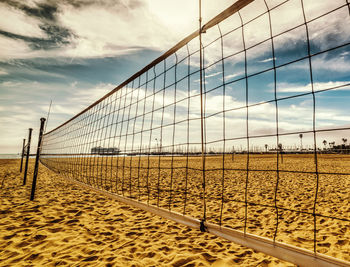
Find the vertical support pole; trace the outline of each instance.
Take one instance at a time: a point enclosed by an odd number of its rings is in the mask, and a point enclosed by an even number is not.
[[[46,120],[45,118],[41,118],[40,121],[41,121],[39,134],[37,150],[35,164],[33,176],[32,187],[30,200],[34,200],[36,185],[38,171],[39,163],[41,148],[42,139],[44,128],[45,120]]]
[[[27,148],[26,157],[25,168],[23,181],[23,185],[27,184],[26,183],[27,174],[28,168],[29,159],[30,151],[31,137],[33,128],[29,128],[29,132],[28,139]]]
[[[203,109],[204,104],[203,95],[204,95],[203,90],[203,61],[202,40],[202,19],[201,15],[202,11],[201,0],[199,0],[199,42],[200,50],[199,48],[200,54],[200,92],[201,124],[201,150],[202,172],[202,184],[203,190],[202,194],[203,200],[203,218],[202,218],[200,230],[203,232],[206,230],[204,223],[206,220],[206,186],[205,167],[206,169],[205,162],[205,157],[206,149],[205,151],[204,130],[204,107]]]
[[[23,139],[23,143],[21,156],[20,171],[21,172],[22,172],[23,162],[24,153],[25,147],[25,143],[26,139]]]

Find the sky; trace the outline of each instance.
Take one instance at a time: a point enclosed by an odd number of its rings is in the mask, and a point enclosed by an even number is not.
[[[198,9],[196,1],[128,0],[103,0],[99,1],[81,0],[65,1],[35,0],[31,1],[1,0],[0,5],[0,127],[0,153],[17,153],[20,149],[22,138],[27,138],[28,127],[34,128],[34,136],[37,136],[40,117],[46,117],[51,98],[53,102],[47,130],[59,125],[111,90],[196,29],[198,22]],[[203,17],[213,16],[229,5],[224,0],[219,8],[211,3],[205,3],[207,12],[203,11]]]
[[[36,144],[40,117],[46,117],[51,99],[52,105],[47,130],[53,129],[70,118],[101,97],[198,28],[198,1],[142,0],[71,0],[32,0],[28,1],[0,0],[0,128],[0,153],[19,153],[23,138],[27,138],[28,127],[34,128],[33,140]],[[340,86],[338,90],[332,90],[316,94],[316,126],[320,129],[349,127],[349,107],[348,103],[350,76],[350,49],[348,45],[323,53],[326,49],[345,44],[350,41],[350,26],[349,9],[345,0],[321,1],[304,0],[306,19],[311,20],[332,10],[337,10],[311,22],[309,26],[311,54],[318,54],[312,58],[314,91]],[[307,55],[306,32],[303,23],[300,0],[291,0],[271,11],[272,29],[276,54],[272,56],[270,42],[258,43],[269,37],[270,33],[267,14],[247,24],[244,31],[247,51],[247,75],[271,68],[274,63],[278,66]],[[206,120],[208,143],[222,139],[222,115],[215,116],[224,98],[226,107],[242,107],[246,105],[244,84],[238,81],[227,85],[225,98],[222,97],[222,88],[214,89],[223,81],[222,65],[217,62],[221,55],[221,42],[209,43],[219,36],[219,30],[215,27],[202,35],[205,47],[206,87],[206,115],[215,114]],[[241,31],[232,31],[240,22],[237,14],[219,24],[224,35],[223,51],[225,58],[225,82],[234,81],[244,76],[244,53],[233,54],[243,49]],[[312,95],[307,95],[279,102],[280,133],[312,130]],[[278,97],[286,97],[311,91],[311,84],[308,60],[302,60],[276,69],[277,80],[276,87]],[[275,105],[271,102],[251,107],[249,134],[254,135],[274,133],[275,125]],[[268,71],[248,79],[249,87],[249,104],[274,100],[274,71]],[[226,138],[242,137],[245,133],[245,112],[233,111],[226,112],[227,128],[235,130],[226,132]],[[231,5],[233,1],[222,0],[216,1],[203,0],[203,22],[207,21]],[[256,0],[240,12],[245,23],[266,10],[264,1]],[[350,136],[348,130],[319,134],[318,146],[322,146],[322,140],[341,142],[341,138]],[[298,137],[281,137],[282,142],[292,145],[299,144]],[[260,147],[265,143],[272,145],[276,140],[261,140],[255,144]],[[268,0],[270,9],[283,2],[279,0]],[[193,94],[198,93],[198,80],[193,79]],[[304,144],[312,144],[312,136],[305,134]],[[198,115],[199,103],[190,112]],[[194,68],[199,66],[195,55],[192,62]],[[185,115],[184,111],[178,114],[178,119]],[[278,35],[288,29],[294,29],[287,33]],[[179,136],[177,143],[184,143]],[[190,45],[197,46],[195,39]]]

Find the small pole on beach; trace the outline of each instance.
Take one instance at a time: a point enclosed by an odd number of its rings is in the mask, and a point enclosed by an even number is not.
[[[44,133],[46,133],[46,129],[48,124],[50,113],[52,104],[52,100],[51,99],[50,103],[47,116],[46,121]]]
[[[41,118],[40,121],[41,121],[39,134],[37,150],[35,164],[33,176],[32,187],[30,200],[34,200],[35,191],[36,187],[37,176],[38,172],[39,163],[41,148],[42,139],[44,128],[45,120],[46,120],[45,118]]]
[[[23,162],[24,153],[25,147],[25,143],[26,139],[23,139],[23,143],[21,157],[20,172],[21,173],[22,172]]]
[[[277,154],[279,152],[281,158],[281,162],[283,165],[283,147],[281,143],[279,143],[278,146],[278,150]]]
[[[26,146],[27,149],[26,156],[25,168],[24,172],[23,185],[27,184],[26,183],[26,182],[28,167],[29,160],[30,150],[31,139],[32,131],[34,129],[30,128],[29,129],[28,142]]]

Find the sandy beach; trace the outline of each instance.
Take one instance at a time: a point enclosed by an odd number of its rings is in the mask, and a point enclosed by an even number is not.
[[[350,156],[342,154],[319,154],[317,158],[317,173],[313,154],[284,154],[278,163],[278,177],[276,171],[277,159],[275,154],[253,154],[249,155],[237,154],[233,156],[212,155],[206,157],[206,221],[242,231],[246,223],[246,232],[271,239],[276,235],[276,240],[313,251],[314,247],[314,229],[316,225],[316,251],[330,256],[349,261],[350,249],[349,195],[350,181]],[[188,158],[167,156],[137,157],[119,157],[67,158],[47,158],[42,160],[47,166],[67,177],[89,184],[99,189],[132,198],[199,219],[203,218],[202,183],[201,158],[193,156]],[[245,208],[245,194],[249,205]],[[317,214],[315,226],[313,213]],[[275,208],[275,193],[278,209]],[[278,178],[278,186],[276,192],[276,182]],[[245,170],[249,165],[249,171]]]
[[[23,176],[19,172],[19,160],[0,160],[0,240],[0,266],[57,266],[61,265],[76,266],[232,266],[236,265],[247,266],[294,266],[294,265],[238,245],[223,239],[175,223],[123,204],[109,198],[85,190],[53,173],[41,165],[40,168],[37,192],[35,201],[29,201],[30,186],[33,164],[31,160],[28,186],[21,186]]]
[[[159,161],[155,158],[148,162],[144,159],[140,161],[135,156],[131,162],[129,158],[123,163],[134,168],[121,168],[122,158],[118,159],[119,163],[107,158],[96,160],[92,172],[84,170],[84,163],[87,167],[93,161],[70,159],[60,160],[61,175],[56,174],[41,165],[35,202],[28,201],[32,176],[30,172],[27,186],[21,186],[23,176],[19,172],[19,160],[0,160],[1,209],[0,226],[1,240],[0,265],[39,266],[46,265],[147,266],[294,266],[294,265],[241,246],[215,236],[192,229],[89,191],[63,178],[62,175],[75,176],[84,182],[89,182],[98,188],[136,198],[145,203],[148,199],[151,204],[157,205],[157,194],[156,185],[158,169],[151,169],[148,174],[149,192],[145,189],[147,165],[153,166]],[[268,205],[273,205],[275,172],[257,172],[249,173],[249,201],[266,205],[266,207],[249,205],[247,228],[247,232],[270,238],[273,237],[275,226],[275,210]],[[317,212],[324,215],[347,218],[349,211],[349,180],[347,175],[320,174]],[[302,211],[312,211],[315,182],[315,174],[296,174],[281,171],[278,202],[279,206]],[[324,217],[317,217],[317,252],[349,261],[350,249],[350,233],[349,222],[336,220]],[[225,200],[223,206],[222,225],[243,231],[244,217],[244,205],[242,201],[245,176],[245,171],[229,170],[224,173],[225,191]],[[276,240],[312,250],[313,246],[313,220],[312,215],[280,210],[280,220]],[[208,178],[207,221],[219,224],[222,171],[218,168],[223,157],[207,157]],[[189,170],[188,194],[186,214],[199,218],[201,213],[199,187],[201,177],[196,170]],[[324,155],[319,157],[319,172],[346,173],[349,165],[348,157]],[[281,170],[307,171],[313,172],[312,156],[289,155],[284,157]],[[183,199],[184,179],[184,172],[181,167],[173,172],[174,182],[173,187],[174,193],[171,199],[171,209],[183,213]],[[250,155],[250,170],[269,169],[273,170],[275,166],[275,157],[269,156]],[[163,169],[160,182],[163,189],[167,188],[172,173],[165,167],[171,163],[170,158],[162,158]],[[234,161],[229,157],[225,159],[225,168],[238,169],[246,164],[246,156],[236,155]],[[159,206],[167,208],[170,199],[166,189],[160,192]],[[177,157],[171,164],[175,167],[183,166],[184,160]],[[193,157],[190,161],[191,166],[197,166],[201,161]],[[119,173],[114,173],[112,168],[104,167],[119,164]],[[92,179],[100,174],[106,178],[101,182]],[[138,172],[138,166],[145,167]],[[31,161],[30,171],[34,168]]]

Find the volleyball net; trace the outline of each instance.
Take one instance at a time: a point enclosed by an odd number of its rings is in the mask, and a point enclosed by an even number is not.
[[[44,135],[40,162],[50,169],[72,180],[135,205],[191,225],[191,223],[216,234],[273,255],[297,263],[330,264],[346,265],[349,259],[350,220],[349,216],[350,160],[347,141],[350,131],[348,98],[350,86],[350,9],[348,0],[330,1],[292,0],[280,1],[240,0],[204,25],[201,30],[192,34],[76,116]]]

